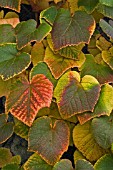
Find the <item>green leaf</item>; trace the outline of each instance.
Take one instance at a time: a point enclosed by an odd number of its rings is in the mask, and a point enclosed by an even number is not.
[[[17,75],[24,71],[29,66],[30,62],[30,55],[26,53],[20,53],[17,49],[16,44],[7,44],[3,45],[0,45],[0,56],[1,54],[0,61],[0,73],[1,77],[5,80],[9,79],[15,76],[16,75]]]
[[[46,63],[42,62],[39,62],[36,66],[32,68],[30,76],[32,80],[32,77],[38,74],[43,74],[51,81],[54,86],[55,86],[57,82],[53,76],[52,75]]]
[[[4,166],[1,170],[20,170],[20,169],[19,165],[15,163],[10,163],[12,164],[8,164]]]
[[[15,34],[14,30],[12,26],[8,24],[4,24],[0,25],[0,44],[11,43],[15,43],[16,41]]]
[[[49,107],[51,102],[52,97],[53,87],[52,83],[43,75],[41,74],[37,74],[39,75],[34,76],[30,82],[24,77],[22,77],[12,85],[11,89],[6,101],[6,112],[10,111],[13,116],[20,120],[24,123],[29,126],[31,126],[39,110],[40,109],[44,107]]]
[[[113,72],[109,67],[102,59],[100,56],[100,60],[99,58],[100,62],[101,63],[97,63],[96,58],[94,58],[94,56],[90,54],[87,54],[86,57],[86,59],[84,63],[79,70],[81,71],[81,77],[85,76],[86,75],[91,75],[95,77],[100,83],[101,84],[109,83],[113,81]]]
[[[80,80],[80,76],[78,72],[74,71],[71,71],[66,73],[60,78],[54,91],[54,97],[56,98],[58,107],[61,115],[63,118],[67,118],[72,116],[78,113],[81,113],[87,111],[93,111],[94,109],[95,104],[96,104],[99,97],[100,87],[100,86],[97,80],[93,77],[89,75],[84,76],[82,79],[83,80]]]
[[[88,161],[84,159],[80,159],[82,160],[77,160],[76,164],[75,165],[75,169],[78,170],[94,170],[93,165]]]
[[[66,159],[61,159],[60,161],[55,164],[52,170],[74,170],[72,166],[72,164],[70,160]]]
[[[51,7],[44,10],[40,13],[40,22],[43,23],[44,22],[45,23],[46,22],[50,24],[50,25],[54,25],[53,24],[57,15],[57,8],[54,6]]]
[[[19,49],[23,48],[25,46],[29,43],[33,41],[36,41],[41,42],[47,35],[51,30],[51,26],[49,24],[45,23],[40,24],[38,28],[36,30],[37,22],[35,20],[31,19],[30,20],[21,22],[17,25],[15,29],[17,41],[17,45]]]
[[[78,0],[78,6],[83,6],[86,10],[87,12],[92,13],[98,4],[99,2],[99,0],[88,0],[86,1],[82,0]]]
[[[113,7],[108,7],[110,6],[103,5],[100,3],[99,5],[98,3],[97,11],[101,13],[107,17],[113,18]]]
[[[94,31],[95,27],[95,23],[93,18],[85,12],[83,11],[76,11],[72,17],[69,11],[69,10],[64,9],[60,9],[53,25],[52,34],[52,38],[55,50],[58,50],[64,47],[78,44],[83,42],[88,43],[89,43],[90,38]],[[83,19],[80,19],[81,18]]]
[[[80,151],[76,149],[74,153],[74,164],[76,164],[77,160],[81,159],[85,159],[85,158]]]
[[[94,118],[92,121],[92,132],[96,141],[102,148],[106,149],[110,148],[112,143],[113,143],[113,132],[112,134],[113,128],[113,114],[110,115],[112,116],[107,117],[109,116],[105,116],[98,118]]]
[[[76,60],[76,61],[72,59],[70,59],[63,57],[59,54],[54,54],[52,50],[48,47],[47,47],[45,52],[45,56],[44,61],[46,62],[48,66],[51,71],[51,72],[55,78],[56,79],[57,79],[66,71],[70,68],[76,67],[80,67],[84,62],[85,61],[85,57],[83,53],[81,51],[81,54],[79,56],[79,60]]]
[[[2,7],[9,8],[18,12],[20,12],[20,8],[21,0],[15,0],[17,1],[13,0],[8,1],[10,0],[0,0],[0,6]]]
[[[8,116],[7,114],[3,113],[1,114],[0,115],[0,127],[1,127],[7,122]]]
[[[7,122],[9,123],[6,123],[0,127],[0,144],[5,142],[6,140],[7,142],[7,138],[8,139],[12,136],[14,129],[13,131],[14,125],[12,122]]]
[[[102,56],[103,60],[107,63],[112,70],[113,70],[113,47],[112,50],[112,54],[109,49],[109,51],[102,51]]]
[[[73,140],[76,147],[83,155],[84,156],[90,161],[93,162],[91,161],[95,161],[97,160],[103,155],[104,155],[107,151],[99,146],[98,143],[97,144],[93,136],[91,124],[91,121],[88,121],[88,122],[82,125],[79,124],[75,126],[75,127],[73,131]]]
[[[16,134],[22,138],[26,139],[27,141],[28,139],[28,135],[29,127],[19,120],[15,118],[14,121],[15,122],[14,131]]]
[[[8,149],[4,147],[5,148],[1,147],[0,148],[0,168],[4,166],[9,163],[10,163],[11,159],[12,159],[12,155],[9,149]]]
[[[52,166],[48,164],[36,153],[33,154],[33,155],[29,157],[29,158],[25,163],[23,166],[24,168],[24,170],[52,170]]]
[[[91,119],[95,117],[99,117],[103,115],[105,115],[109,116],[112,111],[113,107],[113,87],[111,85],[107,84],[106,84],[101,87],[101,91],[100,94],[99,99],[95,107],[93,112],[86,112],[77,116],[79,121],[80,121],[81,125],[82,124]]]
[[[113,155],[108,154],[106,155],[105,155],[102,157],[95,163],[94,168],[96,170],[112,170],[113,168]]]
[[[110,21],[108,24],[105,20],[101,19],[99,23],[100,26],[105,33],[112,38],[113,38],[113,25],[110,24]],[[112,23],[112,22],[111,21],[111,23]]]
[[[17,156],[13,156],[11,160],[11,164],[12,163],[20,164],[21,163],[21,159],[20,155],[15,155]]]
[[[51,118],[45,116],[45,117],[38,118],[33,124],[29,132],[28,149],[31,151],[37,152],[48,164],[53,165],[57,162],[65,151],[67,151],[68,148],[70,135],[68,126],[67,125],[64,121],[60,120],[58,120],[53,123]]]
[[[113,7],[113,1],[111,0],[99,0],[100,3],[107,6]]]

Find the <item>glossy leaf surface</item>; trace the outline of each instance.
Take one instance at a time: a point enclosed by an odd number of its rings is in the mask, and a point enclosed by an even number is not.
[[[55,99],[56,97],[58,107],[61,115],[63,118],[67,118],[72,116],[78,113],[81,113],[87,111],[93,111],[94,109],[94,107],[98,99],[100,90],[100,86],[98,82],[94,77],[90,76],[84,76],[82,80],[80,80],[80,76],[78,72],[72,71],[65,73],[59,80],[55,89],[54,93]]]
[[[13,115],[20,120],[26,124],[26,125],[31,126],[35,118],[38,111],[43,107],[49,107],[51,102],[52,96],[53,86],[51,82],[43,75],[41,74],[37,74],[39,75],[34,76],[30,82],[24,77],[23,77],[14,84],[13,85],[9,95],[8,95],[6,103],[6,111],[7,113],[10,109],[12,115]]]
[[[52,34],[52,38],[55,50],[58,50],[64,47],[78,44],[82,42],[89,43],[90,38],[94,31],[95,27],[95,23],[92,17],[85,12],[81,11],[79,11],[75,12],[73,16],[71,18],[71,15],[69,11],[64,9],[60,9],[58,12],[57,16],[53,25]],[[82,18],[82,20],[79,19]],[[84,25],[83,23],[84,21]]]
[[[29,132],[29,136],[28,145],[29,150],[36,152],[45,160],[48,164],[53,165],[57,162],[65,151],[67,151],[69,143],[69,139],[70,135],[68,126],[67,125],[64,121],[60,120],[58,120],[53,123],[51,118],[47,117],[41,117],[36,120],[32,126]]]
[[[22,53],[17,50],[16,44],[6,44],[4,45],[0,45],[0,73],[1,77],[5,80],[9,79],[19,74],[25,70],[26,70],[30,63],[30,55],[26,53]]]

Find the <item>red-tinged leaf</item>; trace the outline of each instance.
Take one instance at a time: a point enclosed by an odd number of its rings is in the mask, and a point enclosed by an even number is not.
[[[0,24],[9,24],[13,26],[13,27],[17,27],[15,26],[20,22],[19,19],[20,18],[9,18],[7,19],[0,19]]]
[[[13,85],[7,98],[6,103],[6,112],[11,111],[11,114],[26,124],[26,125],[31,126],[35,118],[38,111],[43,107],[49,107],[51,102],[52,96],[53,86],[51,82],[43,75],[41,74],[37,74],[39,75],[34,76],[30,82],[25,78],[23,77],[14,84]]]
[[[85,75],[91,75],[95,77],[100,83],[101,84],[103,84],[113,82],[113,70],[111,70],[109,66],[103,61],[101,57],[100,57],[99,61],[100,59],[100,63],[99,63],[95,60],[97,59],[92,56],[94,55],[87,54],[86,57],[86,59],[84,63],[80,69],[78,69],[82,72],[81,73],[82,78]]]
[[[0,0],[0,6],[3,7],[12,9],[18,12],[20,12],[20,8],[21,0]]]
[[[79,73],[74,71],[71,71],[66,73],[60,78],[54,91],[54,97],[56,98],[58,107],[60,112],[61,116],[66,119],[67,118],[79,113],[85,112],[86,110],[93,111],[94,109],[95,104],[96,104],[99,97],[100,90],[100,86],[97,80],[93,77],[89,75],[84,76],[81,81],[80,78]]]
[[[78,57],[79,59],[75,61],[76,60],[70,59],[68,59],[64,57],[59,54],[54,54],[54,53],[48,46],[46,49],[44,61],[46,62],[48,66],[51,71],[51,72],[55,78],[56,79],[58,79],[64,72],[70,68],[76,67],[80,67],[84,62],[85,61],[85,57],[83,53],[81,51],[81,53]]]
[[[57,16],[53,25],[52,34],[52,38],[55,50],[58,50],[64,47],[78,44],[82,42],[89,43],[90,38],[94,31],[95,27],[95,23],[93,18],[85,12],[83,11],[76,11],[73,16],[71,16],[70,11],[65,9],[60,9],[58,12]]]
[[[58,120],[54,122],[53,122],[51,118],[44,116],[42,117],[37,119],[33,124],[29,132],[28,145],[28,149],[31,151],[37,152],[48,164],[53,165],[57,162],[58,162],[60,158],[65,151],[67,151],[69,144],[70,133],[68,125],[62,120]]]
[[[86,112],[82,114],[78,115],[77,116],[80,123],[83,124],[91,119],[95,117],[99,117],[103,115],[105,115],[109,116],[112,111],[113,107],[113,87],[111,85],[107,84],[106,84],[102,86],[100,94],[99,99],[95,107],[93,112]]]

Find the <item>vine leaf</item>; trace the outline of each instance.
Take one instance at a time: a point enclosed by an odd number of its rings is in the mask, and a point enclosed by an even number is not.
[[[12,26],[8,24],[4,24],[0,25],[0,44],[9,43],[15,43],[16,41],[15,34],[14,30]]]
[[[93,165],[88,161],[84,159],[80,159],[79,161],[78,159],[75,165],[75,169],[80,170],[94,170]]]
[[[61,160],[55,164],[52,170],[68,170],[66,169],[70,170],[74,170],[72,166],[72,164],[70,160],[66,159],[63,159]]]
[[[34,153],[34,154],[30,156],[28,160],[27,160],[23,166],[24,168],[24,170],[52,170],[53,167],[45,162],[37,153]]]
[[[33,124],[29,132],[28,147],[29,150],[32,151],[37,152],[48,164],[53,165],[57,162],[65,151],[67,151],[69,143],[70,133],[68,125],[63,121],[62,120],[58,120],[54,122],[52,122],[52,119],[48,117],[44,116],[45,117],[38,118]]]
[[[101,156],[105,154],[107,151],[99,146],[96,142],[93,136],[91,125],[91,121],[88,121],[88,122],[82,125],[79,124],[75,126],[74,130],[73,131],[73,140],[75,145],[82,154],[90,161],[94,161],[98,160]]]
[[[94,168],[96,170],[104,170],[108,169],[108,170],[112,169],[113,165],[113,155],[111,154],[107,154],[103,156],[95,163]]]
[[[74,115],[80,113],[87,111],[93,111],[94,109],[94,107],[97,102],[98,98],[99,98],[100,86],[97,80],[93,77],[89,75],[84,76],[82,80],[80,82],[80,77],[78,72],[74,71],[71,71],[66,73],[60,78],[54,91],[54,97],[56,98],[58,107],[61,115],[65,119]]]
[[[89,43],[90,38],[94,31],[95,27],[95,23],[93,18],[85,12],[83,11],[76,11],[73,16],[71,16],[70,11],[65,9],[60,9],[58,12],[57,16],[53,25],[52,34],[52,38],[55,50],[58,50],[64,47],[78,44],[83,42],[88,43]],[[82,20],[79,19],[82,18]]]
[[[93,112],[86,112],[82,114],[78,115],[77,116],[80,123],[83,124],[89,120],[95,117],[99,117],[103,115],[111,116],[110,115],[111,111],[112,113],[113,105],[113,87],[111,85],[107,84],[106,84],[101,87],[101,91],[100,94],[99,99],[95,107]]]
[[[51,71],[51,72],[55,78],[56,79],[58,79],[64,72],[70,68],[76,67],[80,67],[84,62],[85,61],[85,57],[83,53],[81,51],[81,54],[79,56],[79,60],[68,59],[59,55],[60,54],[54,54],[50,48],[48,47],[47,47],[45,52],[45,56],[44,60],[47,64]]]
[[[78,6],[83,6],[86,10],[87,12],[92,13],[98,4],[99,2],[99,0],[94,0],[96,1],[92,0],[87,0],[86,2],[83,0],[78,0]]]
[[[109,116],[105,116],[98,118],[94,118],[92,121],[92,132],[96,141],[102,148],[106,149],[110,148],[112,143],[113,143],[113,133],[112,135],[113,127],[113,114],[110,115],[112,116],[107,117]]]
[[[49,24],[45,23],[40,24],[38,28],[36,30],[37,22],[35,20],[31,19],[30,20],[21,22],[16,26],[15,30],[16,34],[17,44],[18,48],[20,49],[27,45],[29,43],[33,41],[37,41],[40,42],[48,35],[51,30],[51,26]]]
[[[30,55],[24,52],[22,54],[21,52],[17,50],[16,44],[3,44],[5,45],[0,45],[0,56],[1,54],[0,61],[0,74],[2,78],[2,79],[6,80],[11,78],[19,74],[28,68],[28,67],[30,63]]]
[[[0,147],[0,168],[4,166],[9,163],[10,163],[11,159],[12,159],[12,155],[9,149],[7,148]]]
[[[24,123],[29,126],[31,126],[39,110],[40,109],[44,107],[49,107],[51,102],[52,96],[53,86],[51,82],[42,74],[37,74],[39,75],[34,76],[30,82],[24,77],[22,77],[12,85],[11,89],[6,101],[6,112],[11,111],[11,114],[15,117],[20,120]]]
[[[7,0],[3,1],[5,0],[0,0],[0,6],[2,7],[9,8],[18,12],[20,12],[20,8],[21,0],[15,0],[17,1],[13,0],[8,1],[10,0]]]
[[[95,77],[100,83],[101,84],[103,84],[113,82],[113,70],[111,70],[107,64],[103,61],[101,57],[100,56],[100,60],[99,58],[100,62],[99,64],[96,60],[96,56],[94,59],[94,56],[89,54],[87,56],[86,54],[86,59],[84,63],[79,70],[81,71],[81,77],[83,77],[85,75],[91,75]]]

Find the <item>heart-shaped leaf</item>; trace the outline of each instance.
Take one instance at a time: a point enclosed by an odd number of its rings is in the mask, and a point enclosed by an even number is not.
[[[39,75],[34,76],[30,82],[24,77],[21,77],[21,79],[17,81],[13,84],[9,94],[6,101],[6,111],[7,113],[10,109],[12,115],[13,115],[20,120],[26,124],[26,125],[31,126],[36,116],[38,111],[43,107],[49,107],[51,102],[52,96],[53,86],[51,82],[42,74],[37,74]]]
[[[17,45],[19,49],[20,49],[25,46],[30,42],[34,41],[38,41],[39,42],[43,40],[51,30],[51,26],[49,24],[45,23],[40,24],[38,28],[36,30],[37,22],[35,20],[31,19],[27,21],[24,21],[18,24],[15,29],[17,41]]]
[[[8,1],[10,0],[0,0],[0,6],[3,7],[12,9],[18,12],[20,12],[20,8],[21,0],[15,0],[17,1],[13,0]]]
[[[79,59],[75,61],[76,60],[66,58],[61,56],[60,54],[54,54],[54,52],[48,47],[47,47],[45,52],[45,56],[44,61],[46,62],[52,73],[56,80],[57,79],[64,73],[64,72],[70,68],[76,67],[80,67],[84,62],[85,61],[85,57],[83,53],[81,51],[81,53],[78,57]]]
[[[29,158],[25,163],[23,167],[24,167],[24,170],[52,170],[53,169],[51,165],[47,164],[37,153],[34,153],[34,154],[29,157]]]
[[[113,130],[113,114],[110,115],[112,116],[107,117],[109,116],[105,116],[98,118],[94,118],[92,121],[92,132],[96,141],[99,145],[105,149],[110,148],[112,143],[113,143],[113,132],[112,134]]]
[[[0,44],[9,43],[15,43],[16,41],[15,34],[14,30],[12,26],[8,24],[4,24],[0,25]]]
[[[66,159],[63,159],[61,160],[55,164],[52,170],[74,170],[72,166],[72,164],[70,160]]]
[[[86,10],[86,11],[90,13],[93,12],[94,8],[95,9],[99,2],[99,0],[88,0],[86,1],[82,0],[78,0],[78,6],[83,6]]]
[[[53,123],[51,118],[47,117],[40,117],[42,118],[38,118],[33,124],[29,132],[29,136],[28,145],[29,150],[36,152],[48,163],[51,165],[54,165],[60,158],[65,151],[67,151],[68,148],[70,135],[68,126],[67,125],[64,121],[60,120],[58,120]]]
[[[84,159],[80,159],[82,160],[77,160],[76,164],[75,165],[75,170],[94,170],[93,165],[89,162]]]
[[[60,9],[58,12],[57,16],[53,25],[52,34],[52,38],[55,50],[58,50],[64,47],[78,44],[82,42],[89,43],[90,38],[94,31],[95,27],[95,23],[93,18],[85,12],[83,11],[76,11],[73,16],[71,16],[70,11],[65,9]],[[80,19],[81,18],[83,19]]]
[[[108,82],[113,82],[113,70],[111,70],[107,64],[103,61],[101,57],[100,57],[99,61],[100,59],[100,63],[97,63],[96,58],[94,58],[94,56],[89,54],[87,56],[86,54],[86,59],[84,63],[80,69],[82,78],[85,75],[91,75],[95,77],[100,83],[101,84],[110,83]]]
[[[80,113],[90,110],[88,111],[93,111],[94,109],[94,107],[97,102],[99,95],[100,90],[100,86],[97,80],[93,77],[89,75],[84,76],[82,80],[80,80],[79,72],[71,71],[66,73],[60,78],[54,91],[54,97],[56,98],[58,107],[61,115],[63,118],[67,118],[79,113]]]
[[[16,75],[20,74],[22,72],[29,66],[30,62],[30,55],[24,52],[22,54],[21,52],[17,50],[16,44],[7,44],[3,45],[0,45],[0,73],[1,77],[5,80],[9,79],[15,76]]]
[[[80,122],[82,124],[95,117],[100,117],[101,115],[105,115],[109,116],[112,111],[113,107],[113,87],[111,85],[107,84],[106,84],[102,86],[99,99],[95,107],[93,112],[86,112],[82,114],[77,115],[78,119]]]
[[[113,166],[113,155],[109,154],[103,156],[95,163],[94,168],[96,170],[112,170]]]
[[[95,161],[97,160],[108,151],[104,150],[106,149],[101,148],[95,140],[93,136],[91,124],[91,121],[88,121],[88,122],[82,125],[78,124],[77,127],[76,125],[73,131],[73,140],[75,145],[78,149],[87,159],[91,161]]]

